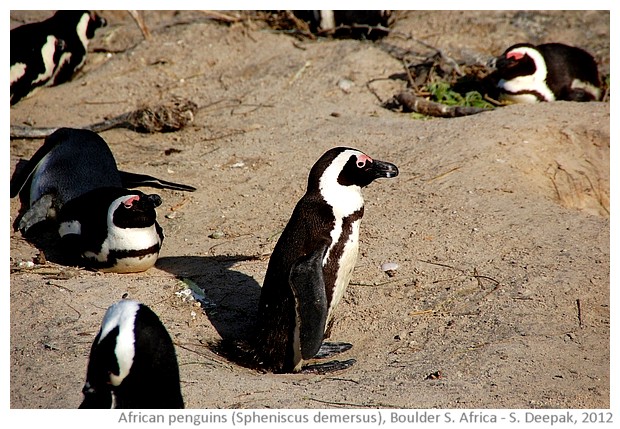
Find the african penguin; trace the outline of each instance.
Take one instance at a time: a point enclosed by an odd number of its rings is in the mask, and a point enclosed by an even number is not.
[[[184,408],[183,398],[181,393],[179,371],[174,345],[168,332],[158,317],[148,306],[132,300],[121,300],[108,308],[104,316],[101,327],[92,344],[87,370],[86,381],[82,390],[84,398],[79,408],[86,409],[116,408],[121,409],[132,408],[141,409]]]
[[[11,199],[19,194],[22,206],[14,224],[15,228],[27,234],[29,229],[36,224],[48,220],[55,221],[59,211],[67,202],[96,188],[112,187],[121,188],[144,186],[187,191],[195,191],[194,187],[167,181],[144,175],[119,171],[112,153],[107,144],[99,135],[89,130],[66,128],[60,128],[45,139],[44,143],[21,169],[17,168],[10,182],[10,193]]]
[[[306,192],[297,204],[271,255],[259,301],[257,356],[263,366],[274,372],[295,372],[300,370],[304,362],[316,356],[322,344],[326,329],[333,317],[335,308],[342,297],[351,277],[357,258],[359,244],[358,239],[360,224],[364,211],[363,188],[378,178],[391,178],[398,175],[398,168],[391,163],[375,160],[356,149],[337,147],[328,151],[315,163],[310,172]]]
[[[139,191],[113,187],[94,189],[69,201],[62,207],[58,216],[60,243],[66,262],[70,264],[81,264],[87,267],[106,272],[124,273],[145,271],[153,266],[157,260],[164,237],[162,229],[156,220],[156,208],[163,202],[157,194],[148,195]]]
[[[31,93],[36,87],[57,85],[70,80],[73,76],[83,65],[86,57],[89,40],[93,38],[97,29],[107,25],[106,21],[95,13],[87,11],[81,11],[59,10],[51,17],[44,21],[26,24],[11,30],[11,104],[14,104]],[[54,50],[53,41],[57,42]]]
[[[558,100],[575,101],[598,101],[601,96],[600,82],[597,64],[593,57],[587,52],[582,49],[558,43],[541,44],[537,46],[527,43],[520,43],[510,47],[499,57],[495,59],[497,85],[500,91],[500,98],[519,103],[533,103],[541,101],[554,101]]]

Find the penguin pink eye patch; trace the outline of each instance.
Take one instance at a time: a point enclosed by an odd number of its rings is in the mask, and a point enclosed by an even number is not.
[[[358,156],[356,165],[357,165],[358,168],[363,168],[366,164],[367,162],[371,163],[373,162],[372,158],[367,155],[363,154],[359,156]]]
[[[134,202],[140,200],[140,197],[138,196],[132,196],[123,202],[124,206],[127,208],[131,208]]]
[[[524,54],[519,52],[511,52],[506,55],[506,58],[510,59],[519,60],[523,58],[524,56]]]

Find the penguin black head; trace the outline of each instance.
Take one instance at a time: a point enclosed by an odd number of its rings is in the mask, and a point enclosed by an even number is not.
[[[335,180],[340,186],[354,186],[363,187],[367,186],[376,179],[381,178],[390,178],[398,175],[398,168],[393,164],[386,162],[373,159],[359,150],[345,147],[337,147],[328,151],[315,163],[310,172],[309,177],[309,188],[321,186],[321,182],[326,182],[330,180]]]
[[[333,206],[340,204],[338,195],[353,193],[361,194],[361,188],[366,187],[376,179],[397,177],[399,171],[395,165],[387,162],[376,160],[356,149],[344,147],[336,147],[323,154],[311,169],[308,180],[308,191],[318,190],[327,201]]]
[[[510,80],[520,76],[524,76],[533,75],[538,69],[545,68],[545,64],[544,59],[540,53],[536,49],[534,45],[527,43],[523,43],[510,46],[501,56],[496,59],[495,66],[501,73],[503,80]]]
[[[141,228],[153,225],[156,220],[156,215],[155,208],[161,205],[162,201],[160,196],[156,194],[147,195],[139,191],[135,191],[130,195],[125,195],[115,200],[112,204],[110,208],[112,215],[109,220],[112,225],[119,228]]]
[[[181,394],[178,365],[173,343],[167,331],[155,313],[147,306],[131,300],[123,300],[114,304],[107,309],[100,329],[91,347],[86,380],[83,390],[84,398],[79,408],[184,408],[183,399]]]

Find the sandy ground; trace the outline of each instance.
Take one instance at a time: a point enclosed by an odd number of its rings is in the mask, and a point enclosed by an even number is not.
[[[101,12],[111,24],[96,35],[83,73],[70,83],[44,90],[10,108],[11,124],[79,127],[149,104],[188,98],[200,106],[192,125],[176,133],[140,134],[123,128],[102,132],[122,169],[195,185],[197,192],[158,191],[164,201],[157,214],[166,236],[157,267],[136,275],[103,274],[48,263],[21,270],[18,263],[33,260],[40,251],[10,231],[10,408],[75,408],[80,403],[89,349],[106,308],[124,295],[147,304],[159,315],[176,343],[185,402],[187,408],[610,408],[610,103],[557,103],[506,107],[464,118],[420,120],[381,107],[377,95],[384,101],[405,87],[402,80],[385,80],[367,83],[403,71],[401,64],[377,44],[352,40],[299,40],[252,22],[220,25],[199,12],[144,13],[153,37],[146,41],[127,13]],[[212,346],[220,339],[246,339],[252,332],[261,285],[271,251],[305,186],[308,170],[325,150],[342,145],[358,148],[371,156],[397,164],[401,172],[397,179],[378,181],[365,190],[366,210],[361,229],[361,252],[351,283],[337,312],[330,340],[352,342],[353,348],[342,357],[358,359],[350,370],[326,375],[260,373],[227,360]],[[457,59],[488,59],[513,43],[558,41],[583,47],[594,53],[604,72],[609,72],[610,22],[609,12],[447,12],[399,13],[395,34],[383,42],[422,53],[431,53],[418,39]],[[10,168],[34,153],[41,140],[11,140]],[[206,306],[185,299],[181,292],[192,282],[204,290]],[[12,26],[45,12],[12,13]],[[379,267],[387,261],[400,264],[392,278]],[[7,230],[18,210],[18,202],[12,199]],[[347,92],[337,83],[344,78],[353,84]]]

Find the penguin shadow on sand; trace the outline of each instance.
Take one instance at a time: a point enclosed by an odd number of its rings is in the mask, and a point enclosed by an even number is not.
[[[256,260],[255,256],[236,255],[232,256],[172,256],[160,257],[156,263],[156,267],[173,275],[184,283],[191,289],[195,299],[201,303],[201,307],[220,336],[222,340],[211,342],[207,345],[212,351],[241,366],[255,368],[252,346],[256,324],[258,304],[261,288],[259,283],[252,277],[232,268],[239,262]]]
[[[232,256],[176,256],[160,257],[155,264],[156,268],[166,271],[185,283],[201,306],[209,320],[220,336],[220,340],[208,342],[209,349],[233,363],[262,373],[266,372],[285,373],[294,371],[284,370],[274,370],[263,363],[258,349],[262,346],[256,342],[259,331],[259,304],[262,286],[252,277],[232,268],[238,263],[246,261],[255,261],[259,257],[244,255]],[[344,362],[333,361],[305,366],[300,372],[319,374],[345,369],[355,363],[355,358]],[[352,344],[337,342],[324,342],[314,357],[318,362],[350,349]]]

